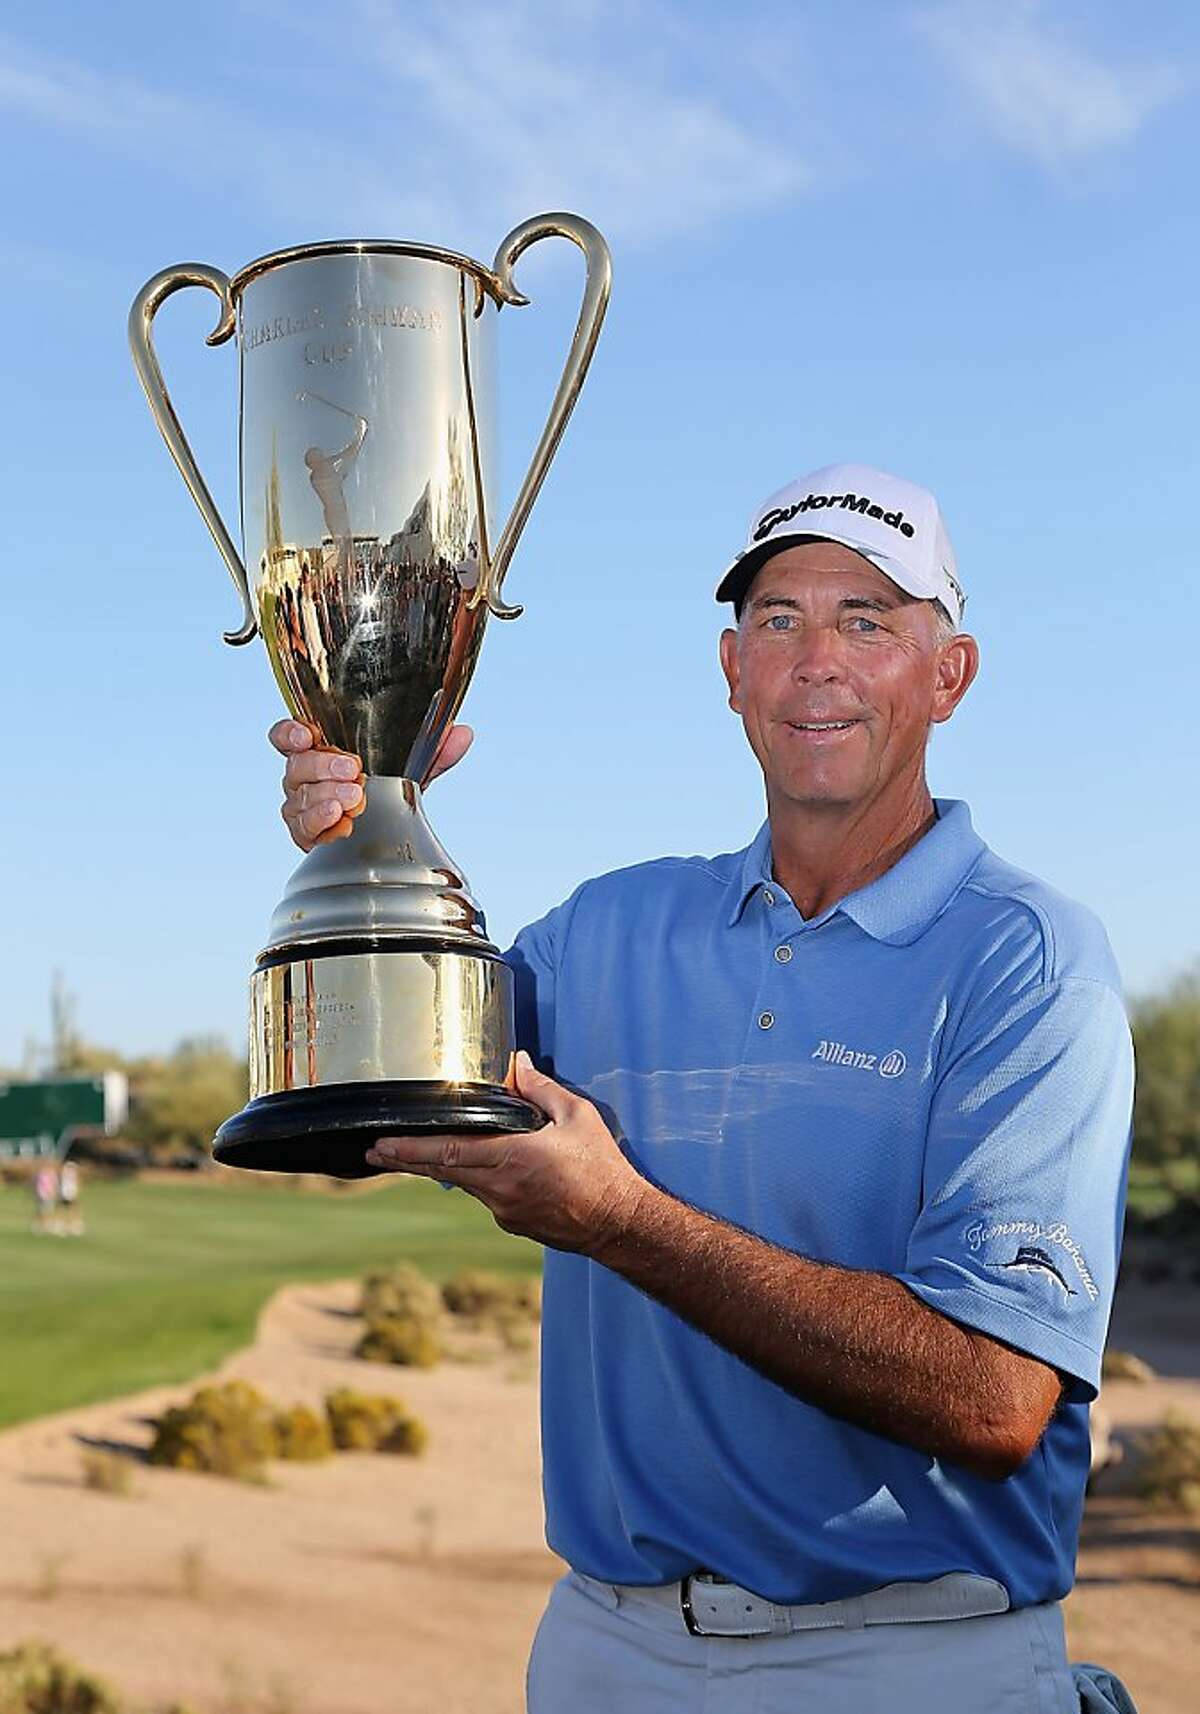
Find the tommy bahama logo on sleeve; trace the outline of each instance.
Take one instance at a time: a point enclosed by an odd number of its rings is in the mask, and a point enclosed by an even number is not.
[[[881,1057],[877,1054],[853,1049],[841,1042],[822,1039],[809,1057],[814,1060],[860,1070],[874,1071],[884,1078],[898,1077],[906,1070],[907,1062],[904,1053],[898,1049],[893,1049]]]
[[[801,500],[785,507],[774,508],[765,513],[753,533],[754,542],[763,541],[782,524],[790,521],[801,513],[836,506],[885,523],[909,539],[915,535],[915,526],[905,518],[902,510],[886,511],[867,496],[859,496],[852,493],[829,495],[810,493]]]
[[[975,1253],[992,1246],[1008,1251],[997,1260],[983,1257],[984,1265],[998,1269],[1042,1274],[1053,1279],[1066,1295],[1076,1295],[1055,1257],[1055,1251],[1061,1251],[1069,1259],[1073,1273],[1091,1302],[1096,1302],[1101,1294],[1081,1249],[1063,1220],[1045,1222],[1027,1219],[986,1221],[974,1220],[963,1233],[968,1248]],[[1009,1241],[996,1246],[996,1240]]]

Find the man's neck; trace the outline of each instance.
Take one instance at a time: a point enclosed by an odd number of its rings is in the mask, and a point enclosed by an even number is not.
[[[937,813],[923,776],[898,802],[894,799],[844,809],[840,806],[813,806],[788,802],[768,802],[773,874],[806,920],[819,915],[841,899],[876,880],[904,856],[934,824]]]

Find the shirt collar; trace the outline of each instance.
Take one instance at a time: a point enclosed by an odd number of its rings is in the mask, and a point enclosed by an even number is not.
[[[954,896],[987,847],[975,831],[965,801],[937,799],[938,821],[909,851],[877,879],[839,901],[833,911],[845,914],[874,939],[897,945],[912,943],[927,929]],[[728,926],[738,923],[751,896],[759,889],[782,891],[772,874],[769,823],[765,823],[746,850],[730,884]]]

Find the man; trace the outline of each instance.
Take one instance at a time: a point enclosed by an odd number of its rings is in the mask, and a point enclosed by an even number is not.
[[[543,1425],[548,1540],[573,1569],[554,1592],[529,1664],[533,1714],[913,1709],[1045,1711],[1077,1707],[1057,1604],[1070,1586],[1088,1459],[1087,1405],[1097,1389],[1121,1229],[1131,1098],[1131,1052],[1117,975],[1103,930],[1087,912],[994,856],[973,830],[965,804],[931,800],[923,762],[930,728],[952,717],[978,669],[952,552],[934,497],[876,469],[825,468],[770,497],[717,592],[737,618],[719,644],[730,697],[765,777],[768,821],[746,850],[712,859],[668,859],[595,879],[516,939],[520,1089],[549,1116],[545,1129],[523,1137],[382,1139],[368,1159],[458,1185],[486,1203],[502,1227],[546,1244]],[[272,737],[289,756],[284,813],[299,844],[347,835],[361,803],[352,760],[314,751],[304,729],[283,721]],[[470,739],[456,727],[438,760],[449,766]]]

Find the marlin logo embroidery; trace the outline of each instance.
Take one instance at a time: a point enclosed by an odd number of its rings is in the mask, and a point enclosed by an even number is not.
[[[995,1264],[999,1269],[1042,1273],[1050,1276],[1066,1295],[1077,1295],[1051,1257],[1044,1249],[1033,1245],[1021,1245],[1010,1262]]]

